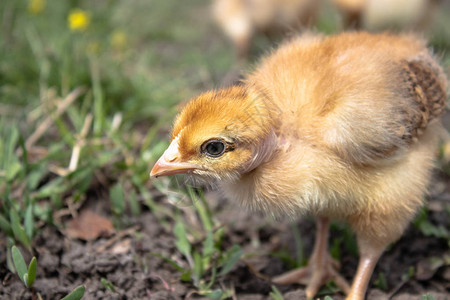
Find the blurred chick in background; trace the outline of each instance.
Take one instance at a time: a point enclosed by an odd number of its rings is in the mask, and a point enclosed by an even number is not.
[[[427,49],[423,41],[408,35],[397,36],[385,34],[374,35],[362,32],[326,37],[308,34],[287,43],[261,61],[260,65],[239,85],[220,90],[207,92],[192,100],[176,118],[169,147],[151,170],[152,177],[183,173],[208,181],[214,181],[227,197],[240,202],[249,207],[274,215],[283,214],[293,217],[309,213],[317,218],[317,229],[315,245],[307,266],[272,279],[278,284],[305,283],[307,297],[313,297],[324,283],[332,279],[348,295],[346,299],[363,300],[374,267],[386,246],[398,239],[423,202],[437,144],[442,127],[440,117],[444,112],[447,80],[442,70]],[[330,218],[347,221],[356,233],[360,257],[358,268],[351,288],[337,272],[339,264],[330,257],[327,250]]]
[[[314,23],[318,12],[320,1],[316,0],[215,0],[213,4],[213,14],[219,25],[234,44],[238,59],[243,60],[247,59],[251,47],[252,39],[257,33],[263,33],[268,35],[272,35],[277,33],[296,32],[301,29],[309,26]]]
[[[389,29],[404,30],[418,30],[422,31],[427,29],[431,22],[438,6],[439,0],[333,0],[333,1],[342,14],[345,28],[353,28],[357,29],[362,28],[372,31],[377,31]]]

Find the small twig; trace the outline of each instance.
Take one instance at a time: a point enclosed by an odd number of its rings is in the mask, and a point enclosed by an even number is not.
[[[402,280],[388,295],[387,299],[391,299],[397,292],[398,294],[398,292],[409,280],[409,279],[407,280]]]
[[[58,175],[62,177],[66,176],[72,172],[75,171],[78,165],[80,155],[82,148],[85,144],[85,139],[92,123],[93,116],[90,112],[86,117],[81,131],[77,138],[76,142],[72,151],[70,162],[68,168],[64,168],[57,166],[53,165],[49,166],[49,170]]]
[[[155,277],[159,279],[162,283],[165,289],[170,292],[174,292],[175,290],[174,288],[170,286],[170,284],[159,275],[155,273],[150,273],[148,276],[152,278],[156,278]]]
[[[231,293],[232,291],[231,297],[233,300],[237,300],[236,295],[235,288],[233,283],[230,283],[230,287]],[[227,288],[222,280],[219,283],[221,287],[222,290],[227,290]]]
[[[86,117],[81,131],[78,137],[75,145],[73,149],[68,169],[69,172],[72,172],[76,170],[78,164],[79,158],[82,148],[83,147],[85,143],[85,139],[88,133],[92,123],[93,117],[93,116],[90,112]]]
[[[198,292],[194,290],[192,290],[188,292],[185,297],[184,300],[188,300],[192,295],[197,294],[198,294]]]
[[[51,164],[53,165],[49,165],[48,170],[49,168],[49,171],[54,173],[62,177],[63,177],[67,176],[69,172],[68,171],[66,168],[61,167]]]
[[[49,111],[55,107],[58,100],[57,92],[56,92],[55,88],[51,88],[46,91],[46,93],[45,97],[42,97],[42,92],[41,94],[40,101],[42,104],[33,109],[27,113],[26,120],[27,123],[33,123],[37,120],[42,117],[42,115]]]
[[[122,113],[118,112],[116,112],[113,117],[112,123],[111,126],[111,132],[115,132],[120,127],[123,118]]]
[[[63,113],[64,113],[71,104],[85,91],[85,87],[77,87],[70,93],[66,96],[64,100],[58,103],[56,111],[52,113],[39,125],[35,131],[26,141],[25,145],[27,149],[30,149],[42,136],[49,128],[55,119],[59,117]]]
[[[68,202],[68,208],[66,209],[61,209],[55,212],[54,215],[54,219],[56,224],[60,223],[62,217],[69,215],[72,215],[75,219],[76,213],[74,213],[74,211],[76,212],[82,205],[86,199],[85,195],[83,195],[77,202],[73,203],[74,202],[70,199],[66,202]]]
[[[70,197],[67,202],[69,212],[74,220],[78,215],[78,209],[80,206],[75,203],[74,202],[72,197]]]
[[[2,281],[2,285],[5,286],[9,284],[9,279],[12,277],[12,273],[10,273],[8,272]]]
[[[238,300],[237,295],[236,297],[236,292],[235,288],[234,283],[231,283],[231,284],[230,288],[232,292],[232,296],[231,294],[233,300]]]
[[[99,246],[94,250],[97,252],[102,252],[113,245],[116,241],[121,239],[126,236],[131,235],[131,234],[139,229],[139,226],[134,226],[118,233],[113,237],[107,241],[103,244]]]
[[[94,175],[98,182],[104,187],[109,187],[109,183],[107,178],[102,172],[98,170],[94,170]]]
[[[240,260],[244,262],[250,271],[252,273],[257,277],[263,280],[267,281],[271,281],[271,278],[263,274],[256,270],[255,266],[249,262],[245,260]]]

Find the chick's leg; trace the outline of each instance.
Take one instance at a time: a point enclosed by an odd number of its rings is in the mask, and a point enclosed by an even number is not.
[[[326,218],[318,218],[317,225],[316,237],[312,255],[311,256],[308,265],[305,267],[294,270],[282,275],[273,278],[272,282],[279,284],[285,284],[298,283],[307,285],[306,292],[307,298],[311,298],[316,294],[320,287],[332,279],[346,294],[350,291],[350,287],[344,278],[338,274],[337,270],[340,266],[338,262],[331,258],[328,252],[328,243],[329,227],[330,221]]]
[[[371,277],[376,264],[379,258],[383,252],[385,247],[383,246],[379,246],[369,239],[358,237],[358,244],[360,256],[359,261],[357,272],[354,278],[352,286],[350,292],[345,300],[363,300],[368,286],[369,281]]]

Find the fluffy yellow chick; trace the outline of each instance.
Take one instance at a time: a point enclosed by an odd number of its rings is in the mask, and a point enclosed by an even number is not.
[[[319,0],[215,0],[213,3],[213,14],[218,24],[232,41],[235,46],[238,58],[243,59],[247,58],[253,36],[257,33],[263,32],[268,34],[278,32],[295,31],[311,24],[315,21],[319,4]]]
[[[307,266],[272,279],[276,283],[305,283],[307,297],[313,297],[322,285],[332,279],[348,294],[347,299],[363,299],[372,273],[377,261],[387,245],[398,239],[422,203],[431,171],[438,138],[442,129],[439,118],[444,111],[446,95],[446,77],[422,41],[410,35],[369,34],[360,32],[326,37],[308,34],[290,41],[262,60],[259,66],[240,85],[220,90],[207,92],[192,100],[176,118],[169,147],[151,170],[152,177],[183,173],[208,181],[215,181],[226,196],[254,209],[262,210],[270,214],[284,214],[294,217],[300,214],[310,214],[318,218],[317,235],[313,253]],[[356,234],[360,256],[358,268],[351,288],[337,272],[337,263],[330,258],[327,249],[329,219],[338,219],[348,222]]]
[[[408,29],[425,30],[431,21],[438,5],[438,0],[332,0],[343,14],[345,27],[364,28],[370,30],[401,29]]]

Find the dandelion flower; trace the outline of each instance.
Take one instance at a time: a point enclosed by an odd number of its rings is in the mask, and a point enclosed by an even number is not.
[[[72,31],[83,31],[88,27],[91,18],[89,13],[80,9],[75,9],[70,12],[70,13],[68,17],[68,21],[69,27]]]
[[[112,34],[110,38],[110,43],[112,47],[116,50],[120,50],[124,49],[127,44],[127,36],[124,31],[120,30],[115,30]]]
[[[33,14],[40,14],[44,9],[46,5],[46,0],[29,0],[28,5],[28,11]]]

